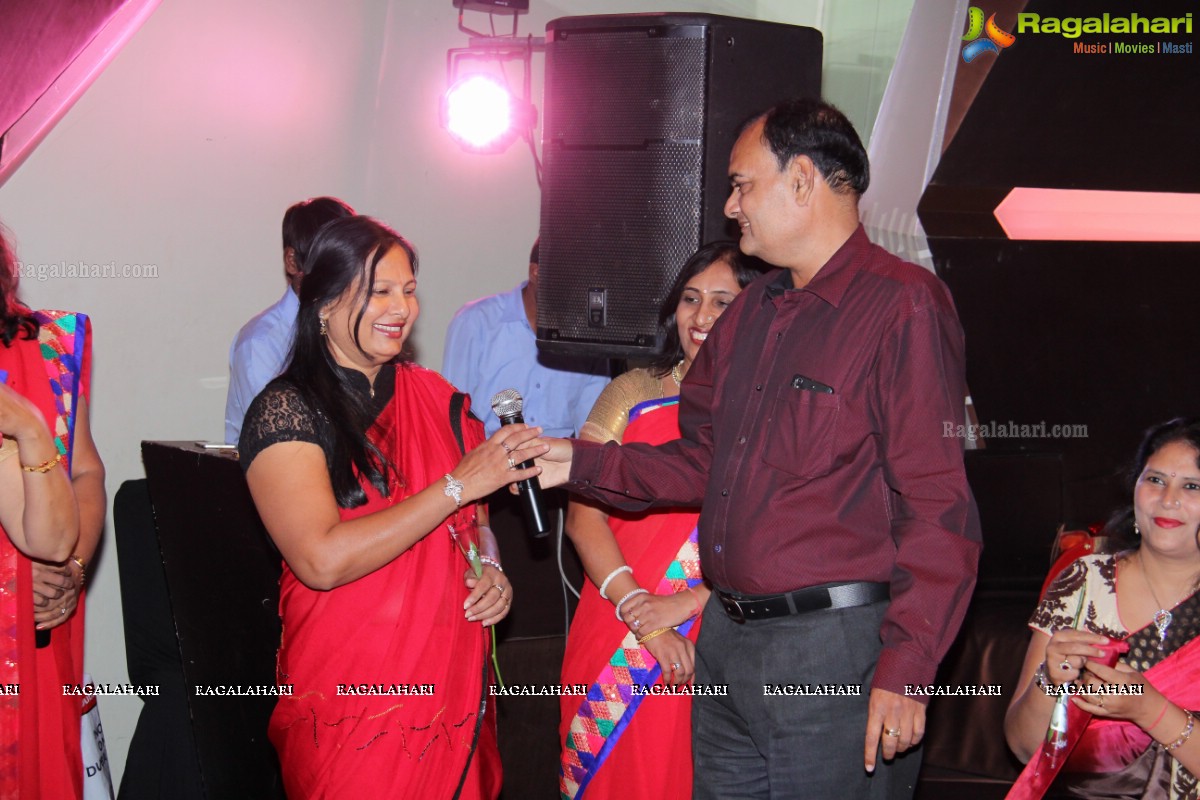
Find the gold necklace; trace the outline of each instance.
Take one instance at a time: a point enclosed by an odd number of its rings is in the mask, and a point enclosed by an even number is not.
[[[673,366],[670,373],[672,378],[675,383],[677,388],[681,388],[682,376],[680,373],[680,367],[683,365],[684,361],[682,360]]]

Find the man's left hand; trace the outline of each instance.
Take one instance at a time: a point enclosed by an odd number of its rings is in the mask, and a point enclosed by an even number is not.
[[[870,693],[864,755],[864,768],[869,773],[874,773],[877,756],[881,746],[883,759],[888,760],[918,744],[923,737],[925,725],[925,706],[914,699],[881,689],[873,688]]]

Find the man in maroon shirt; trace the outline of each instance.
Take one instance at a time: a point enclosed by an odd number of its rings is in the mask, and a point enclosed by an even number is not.
[[[962,332],[946,287],[933,275],[870,244],[858,221],[858,199],[870,180],[866,153],[852,126],[838,110],[817,100],[780,104],[746,126],[730,158],[731,194],[724,211],[741,227],[741,250],[779,267],[744,290],[716,324],[683,383],[680,415],[683,438],[658,447],[551,440],[541,479],[624,509],[702,504],[699,537],[701,566],[713,589],[696,650],[696,683],[728,685],[728,696],[693,698],[695,798],[772,797],[911,797],[920,755],[908,752],[924,735],[926,697],[906,692],[906,686],[927,685],[960,626],[975,580],[980,543],[979,519],[964,475],[961,442],[942,433],[962,423],[965,388]],[[625,619],[636,634],[641,621]]]

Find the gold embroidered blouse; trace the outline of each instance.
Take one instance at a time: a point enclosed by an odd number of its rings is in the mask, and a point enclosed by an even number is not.
[[[599,396],[580,432],[581,438],[601,442],[614,441],[621,442],[629,420],[629,411],[639,403],[664,396],[661,379],[645,368],[636,368],[613,379]]]

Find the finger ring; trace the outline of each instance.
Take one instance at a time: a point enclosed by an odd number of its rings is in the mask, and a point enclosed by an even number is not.
[[[1065,658],[1060,664],[1061,670],[1065,671],[1069,671],[1072,667],[1071,663],[1070,663],[1069,659]]]
[[[505,595],[505,587],[499,586],[498,584],[496,585],[502,597]]]
[[[515,470],[517,465],[514,459],[510,456],[507,460],[510,469]]]
[[[901,734],[901,730],[898,728],[887,728],[884,732],[887,736],[899,738]]]
[[[1099,697],[1095,700],[1096,704],[1102,708],[1104,708],[1103,697]]]
[[[671,666],[671,672],[675,672],[681,669],[681,664],[677,663],[673,663],[669,666]]]
[[[642,623],[638,619],[634,619],[632,627],[636,630],[640,628]]]
[[[500,442],[501,447],[506,451],[506,452],[511,453],[512,449],[506,442]]]
[[[65,615],[67,612],[65,606],[60,608],[60,615]]]

